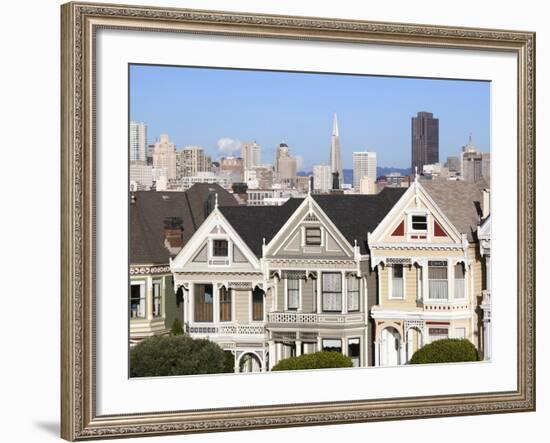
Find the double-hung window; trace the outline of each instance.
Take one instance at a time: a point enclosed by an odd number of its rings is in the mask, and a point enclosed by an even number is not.
[[[463,263],[456,263],[454,270],[454,299],[465,299],[465,274],[464,267]]]
[[[342,308],[342,273],[322,273],[322,310],[326,312],[341,312]]]
[[[131,284],[130,303],[130,314],[131,318],[145,318],[145,293],[143,284]]]
[[[153,293],[153,317],[160,317],[162,316],[161,293],[161,281],[153,281],[152,291]]]
[[[391,268],[392,276],[392,292],[391,296],[395,299],[404,299],[404,287],[403,268],[403,264],[393,264]]]
[[[448,300],[448,288],[447,261],[428,261],[429,294],[428,298],[432,300]]]
[[[360,365],[360,338],[349,338],[348,341],[348,355],[351,359],[352,361],[353,367],[359,367]]]
[[[360,279],[353,276],[348,276],[347,281],[347,296],[348,310],[349,312],[356,311],[360,311]]]
[[[300,280],[296,279],[287,279],[287,310],[297,310],[299,307],[299,292]]]
[[[411,216],[411,226],[413,231],[420,231],[425,232],[428,230],[428,226],[427,215],[423,214],[417,214]]]
[[[262,321],[264,318],[264,291],[256,287],[252,293],[252,321]]]
[[[212,284],[196,284],[194,287],[195,294],[194,299],[194,320],[197,322],[213,322],[213,288]]]
[[[216,257],[227,257],[228,255],[228,241],[226,240],[220,239],[216,239],[214,240],[213,241],[213,256]]]
[[[220,321],[226,322],[231,321],[232,317],[232,296],[231,289],[229,289],[224,286],[222,286],[219,291],[220,315]]]

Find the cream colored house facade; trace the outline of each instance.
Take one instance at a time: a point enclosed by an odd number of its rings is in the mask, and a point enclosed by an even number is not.
[[[475,233],[477,225],[482,215],[478,210],[483,199],[481,186],[466,183],[443,181],[420,181],[416,180],[375,230],[368,235],[368,243],[371,257],[371,265],[378,275],[378,301],[370,310],[375,326],[374,337],[375,366],[393,366],[407,363],[418,349],[426,344],[442,338],[464,338],[470,340],[479,350],[483,351],[482,327],[479,311],[486,274],[480,255],[479,246]]]

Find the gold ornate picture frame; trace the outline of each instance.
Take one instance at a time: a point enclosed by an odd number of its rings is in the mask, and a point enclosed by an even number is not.
[[[61,436],[70,441],[102,438],[206,432],[451,416],[529,411],[535,410],[535,35],[531,32],[372,22],[321,18],[276,16],[254,14],[84,3],[74,2],[61,7],[62,26],[61,59],[62,89],[61,139],[62,143],[61,212],[62,263],[61,344],[62,353],[61,376]],[[134,414],[131,410],[119,415],[98,415],[96,411],[96,393],[95,338],[96,242],[95,91],[96,87],[95,56],[95,35],[100,28],[126,31],[145,31],[318,41],[336,43],[377,44],[428,48],[467,49],[513,53],[517,58],[518,171],[517,256],[517,390],[503,392],[291,404],[284,405],[154,412]]]

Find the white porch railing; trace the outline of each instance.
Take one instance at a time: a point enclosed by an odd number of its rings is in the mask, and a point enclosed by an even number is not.
[[[297,324],[360,324],[364,323],[364,313],[358,313],[338,314],[330,313],[311,313],[289,312],[272,312],[268,314],[268,323]]]
[[[441,279],[429,279],[429,289],[428,300],[448,300],[448,281]]]
[[[223,325],[201,326],[189,326],[187,331],[191,334],[211,334],[234,335],[261,335],[266,333],[265,326],[261,325],[251,325],[245,324],[243,325]]]
[[[465,297],[465,280],[463,279],[455,279],[454,282],[454,299],[464,299]]]

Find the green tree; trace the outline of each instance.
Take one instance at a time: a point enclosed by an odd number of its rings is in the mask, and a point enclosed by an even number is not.
[[[441,339],[426,345],[414,353],[410,361],[411,364],[442,363],[456,362],[479,361],[479,355],[474,345],[468,339]]]
[[[295,370],[333,368],[339,368],[352,367],[352,359],[338,352],[330,351],[323,351],[309,354],[304,354],[300,356],[287,358],[280,361],[273,367],[272,371]]]
[[[205,339],[193,339],[186,335],[168,335],[146,338],[130,350],[130,377],[145,377],[202,374],[233,372],[233,366],[228,367],[226,354],[222,348],[213,342]]]

